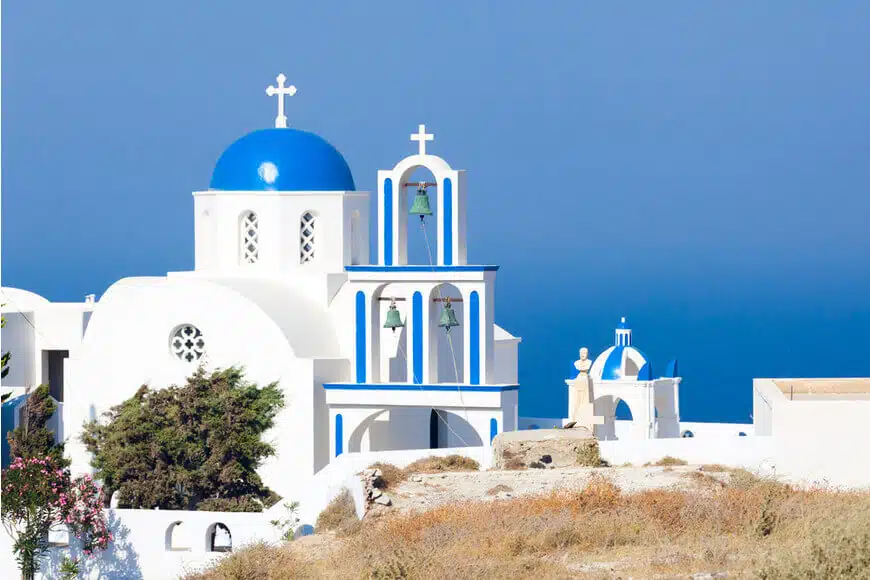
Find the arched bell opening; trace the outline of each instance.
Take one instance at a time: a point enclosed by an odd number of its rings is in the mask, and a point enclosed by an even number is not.
[[[409,301],[403,296],[398,294],[396,285],[387,285],[381,291],[379,302],[379,316],[383,323],[379,325],[380,331],[380,371],[381,382],[400,383],[408,383],[408,364],[409,350],[407,324],[410,307]]]
[[[465,327],[468,323],[465,304],[458,288],[451,284],[445,283],[433,287],[429,297],[429,345],[430,349],[429,353],[431,382],[438,383],[462,384],[466,382],[465,371]]]
[[[397,285],[383,284],[375,289],[370,296],[368,307],[370,312],[368,333],[370,337],[370,351],[366,358],[371,368],[371,382],[408,382],[407,371],[408,342],[406,330],[408,313],[410,306],[408,300],[400,293]]]
[[[400,194],[405,224],[402,229],[405,234],[404,240],[399,239],[405,250],[405,263],[413,265],[438,265],[438,251],[441,235],[439,224],[439,197],[441,193],[435,176],[431,170],[424,166],[415,166],[403,173]]]

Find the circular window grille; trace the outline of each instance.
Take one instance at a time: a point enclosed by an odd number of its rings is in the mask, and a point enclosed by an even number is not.
[[[170,343],[172,353],[181,360],[187,362],[192,362],[200,359],[204,353],[205,342],[201,331],[196,327],[192,325],[181,325],[173,332]]]

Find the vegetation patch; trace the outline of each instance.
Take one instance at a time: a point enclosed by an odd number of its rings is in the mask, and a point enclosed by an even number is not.
[[[683,466],[688,465],[688,462],[682,459],[677,458],[670,456],[665,456],[655,462],[647,463],[644,465],[645,467],[652,466],[661,466],[666,467],[679,466]]]
[[[415,461],[407,466],[404,471],[407,475],[418,473],[423,474],[428,473],[451,472],[474,471],[479,471],[480,467],[479,463],[475,460],[461,455],[454,454],[443,457],[432,456]]]
[[[329,531],[336,532],[340,534],[348,534],[353,532],[358,529],[360,522],[357,516],[353,498],[349,490],[345,489],[343,492],[330,502],[328,506],[320,513],[317,519],[315,528],[318,533]]]
[[[275,416],[283,405],[283,395],[276,383],[261,387],[244,380],[242,370],[235,368],[206,373],[201,366],[183,385],[154,390],[144,386],[130,399],[110,409],[100,421],[86,423],[82,440],[93,455],[92,463],[108,497],[119,491],[119,507],[146,509],[191,509],[259,511],[274,504],[279,498],[264,485],[256,471],[263,460],[275,453],[274,446],[262,440],[262,435],[273,426]]]
[[[503,484],[499,484],[486,491],[486,496],[494,496],[500,493],[506,492],[504,493],[514,492],[513,488]]]
[[[582,443],[577,453],[577,462],[579,466],[594,467],[602,467],[608,465],[601,458],[599,445],[597,440],[593,439],[590,439]]]
[[[377,462],[368,467],[371,469],[379,469],[382,475],[374,481],[374,486],[382,490],[393,489],[408,478],[409,473],[402,469],[392,464],[381,462]]]

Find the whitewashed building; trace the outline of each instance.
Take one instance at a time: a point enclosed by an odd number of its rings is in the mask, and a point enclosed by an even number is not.
[[[244,135],[228,147],[218,159],[207,187],[193,193],[195,259],[194,270],[118,280],[99,297],[79,304],[54,304],[34,294],[11,288],[2,289],[7,327],[3,329],[2,345],[13,353],[12,371],[3,384],[8,392],[48,382],[56,399],[62,403],[62,430],[75,472],[90,471],[88,454],[77,438],[83,424],[132,396],[143,383],[157,388],[182,383],[201,364],[208,369],[244,366],[247,379],[262,384],[278,381],[287,401],[270,436],[278,451],[260,471],[266,484],[284,497],[296,497],[305,481],[345,452],[487,446],[497,433],[518,428],[518,339],[494,324],[496,266],[467,264],[466,174],[426,150],[433,137],[420,125],[413,154],[377,174],[376,219],[370,215],[370,193],[357,190],[351,170],[338,150],[319,135],[287,126],[282,100],[296,91],[282,76],[267,92],[281,103],[275,126]],[[411,236],[424,236],[432,257],[428,263],[409,264],[407,247]],[[412,174],[420,168],[432,174],[429,182],[409,183]],[[369,248],[369,228],[379,222],[377,249]]]

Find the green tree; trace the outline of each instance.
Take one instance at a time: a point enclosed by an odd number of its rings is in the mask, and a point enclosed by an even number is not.
[[[104,484],[107,496],[119,490],[119,505],[132,508],[193,509],[218,505],[241,511],[258,511],[276,501],[273,493],[265,487],[255,469],[276,451],[260,438],[273,424],[274,418],[284,403],[282,391],[274,383],[261,388],[244,380],[242,369],[234,368],[207,373],[201,367],[183,385],[154,390],[144,386],[130,399],[104,413],[105,422],[92,421],[86,424],[82,440],[93,456],[92,462]]]
[[[57,409],[57,405],[51,397],[48,385],[41,385],[30,393],[24,405],[23,422],[6,436],[10,447],[10,458],[20,457],[24,459],[51,457],[64,467],[69,466],[69,460],[64,457],[64,444],[55,442],[55,433],[46,426]]]

